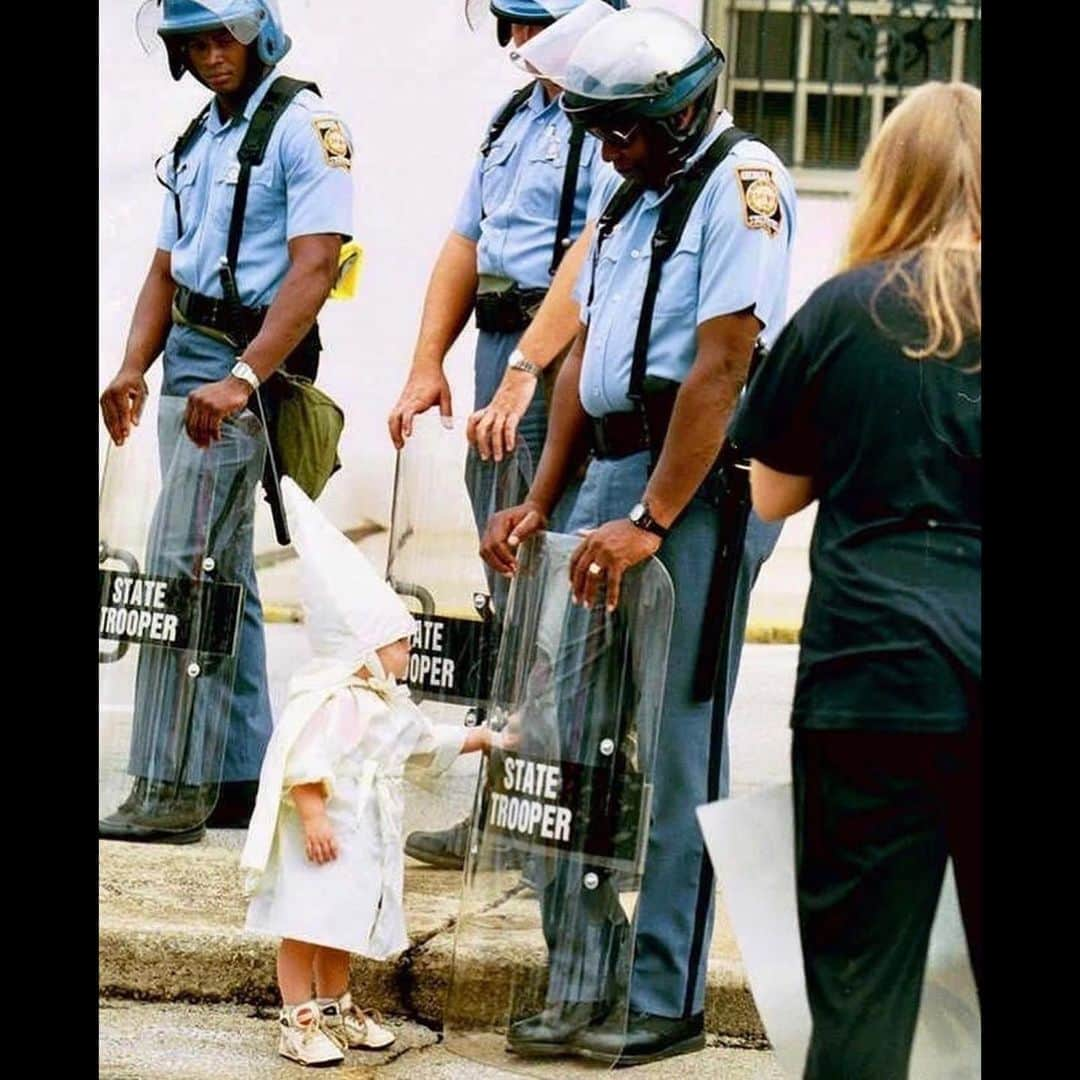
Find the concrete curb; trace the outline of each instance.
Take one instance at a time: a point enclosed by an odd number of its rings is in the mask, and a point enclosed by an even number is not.
[[[275,979],[276,940],[243,933],[245,903],[241,894],[237,852],[206,843],[180,847],[99,841],[99,989],[102,996],[164,1002],[235,1002],[271,1006],[279,1002]],[[363,988],[365,1006],[440,1028],[454,949],[454,933],[461,879],[456,873],[410,865],[406,868],[405,899],[411,946],[402,954],[383,962],[353,957],[352,985]],[[759,1043],[765,1038],[722,902],[718,896],[716,924],[710,955],[705,1007],[707,1031]],[[476,940],[476,1010],[532,968],[531,983],[540,984],[546,953],[539,933],[495,934]]]

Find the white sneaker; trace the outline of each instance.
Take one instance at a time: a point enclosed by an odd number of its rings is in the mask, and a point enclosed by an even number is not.
[[[325,1066],[341,1064],[344,1060],[344,1056],[334,1040],[330,1039],[322,1028],[319,1008],[315,1000],[293,1006],[282,1007],[280,1014],[280,1034],[278,1051],[281,1056],[306,1066]]]
[[[390,1030],[381,1026],[382,1017],[377,1011],[360,1009],[352,1003],[351,992],[347,992],[335,1001],[321,1006],[322,1017],[321,1021],[324,1032],[343,1050],[349,1048],[382,1049],[393,1043],[396,1037]]]

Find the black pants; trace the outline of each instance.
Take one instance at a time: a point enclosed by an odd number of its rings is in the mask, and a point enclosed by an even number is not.
[[[982,808],[981,719],[974,717],[968,733],[947,735],[795,730],[792,744],[798,908],[806,982],[813,1027],[804,1075],[807,1080],[905,1080],[916,1023],[929,940],[948,856],[952,856],[960,905],[977,989],[982,974]]]

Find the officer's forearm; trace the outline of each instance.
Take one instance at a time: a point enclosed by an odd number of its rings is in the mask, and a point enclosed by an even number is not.
[[[445,356],[465,325],[473,309],[478,277],[476,263],[476,243],[452,231],[445,242],[431,274],[424,302],[419,331],[413,357],[413,368],[428,367],[440,372]]]
[[[171,256],[169,252],[157,248],[139,294],[129,330],[122,367],[141,374],[146,372],[163,349],[171,324],[171,307],[176,285],[171,277]]]
[[[547,432],[540,461],[527,499],[542,508],[545,514],[550,514],[575,470],[584,458],[588,450],[587,415],[581,405],[579,394],[579,382],[586,332],[579,324],[578,332],[565,363],[560,370],[553,391]]]
[[[580,307],[572,295],[573,288],[585,259],[592,232],[592,224],[587,224],[584,231],[567,251],[553,279],[548,292],[535,317],[520,339],[518,348],[526,359],[544,368],[565,351],[577,332],[580,324]]]
[[[336,280],[341,241],[338,235],[321,234],[295,238],[289,243],[290,267],[268,310],[259,332],[243,352],[243,357],[261,381],[265,380],[291,353],[309,331]]]
[[[670,526],[686,506],[716,460],[741,388],[745,380],[755,340],[760,324],[752,314],[745,312],[709,320],[698,328],[698,356],[678,392],[661,453],[643,496],[654,519],[664,526]]]

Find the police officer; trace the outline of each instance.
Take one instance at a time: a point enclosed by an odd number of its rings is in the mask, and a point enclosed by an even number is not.
[[[237,312],[226,317],[219,261],[227,254],[234,197],[241,171],[236,154],[256,112],[277,79],[277,65],[292,45],[273,0],[146,0],[137,19],[145,43],[156,35],[164,44],[172,77],[178,81],[186,71],[215,95],[165,161],[160,178],[167,189],[155,253],[137,301],[121,367],[100,398],[104,421],[113,441],[120,446],[140,419],[147,393],[145,374],[160,353],[164,355],[162,395],[186,396],[185,427],[190,438],[202,448],[219,438],[222,421],[250,407],[252,392],[292,354],[298,369],[313,377],[319,348],[315,319],[336,279],[340,247],[352,231],[351,139],[340,118],[310,88],[297,92],[275,121],[261,162],[251,167],[234,268],[242,319],[253,335],[241,357],[229,341]],[[235,570],[245,590],[234,691],[224,755],[221,796],[209,825],[246,827],[271,726],[262,617],[248,526]],[[141,809],[134,793],[127,803],[99,824],[99,835],[117,840],[188,842],[200,839],[205,827],[198,820],[187,829],[166,828]],[[153,742],[169,737],[151,718],[136,716],[129,771],[145,780],[155,753]]]
[[[699,647],[724,627],[705,624],[706,598],[720,536],[715,496],[715,463],[758,338],[769,342],[782,326],[795,212],[793,183],[775,153],[753,137],[733,144],[731,115],[713,110],[723,54],[700,30],[663,9],[632,9],[608,15],[578,42],[564,78],[561,108],[602,141],[602,153],[619,174],[597,193],[597,203],[608,208],[624,177],[637,182],[636,197],[609,232],[601,215],[577,289],[583,324],[557,379],[544,455],[525,503],[491,518],[481,551],[494,570],[514,572],[516,544],[545,524],[584,442],[592,443],[588,467],[566,531],[591,529],[571,559],[571,588],[577,602],[616,605],[625,570],[656,554],[672,575],[675,608],[654,777],[653,811],[637,917],[627,1023],[603,1020],[603,1006],[619,1006],[616,989],[604,983],[594,958],[611,949],[615,927],[565,926],[548,939],[552,955],[547,1009],[511,1027],[509,1048],[526,1056],[567,1052],[625,1065],[646,1062],[704,1046],[703,1009],[715,883],[695,818],[695,806],[729,794],[726,718],[736,677],[751,587],[780,530],[751,516],[734,592],[728,650],[710,700],[694,690]],[[663,265],[647,335],[644,372],[634,372],[635,344],[648,280],[654,231],[675,181],[723,137],[727,149],[704,183],[671,255]]]
[[[542,79],[523,87],[496,113],[476,161],[449,234],[430,276],[411,371],[387,422],[392,442],[400,450],[411,433],[414,416],[436,405],[443,416],[452,415],[451,391],[443,369],[444,358],[475,308],[478,332],[474,371],[474,406],[478,411],[488,404],[505,375],[521,404],[510,432],[526,442],[533,464],[538,460],[547,426],[547,403],[537,386],[542,370],[567,349],[578,325],[578,306],[569,295],[585,250],[573,243],[582,233],[590,197],[598,178],[610,175],[594,139],[581,132],[575,139],[571,123],[558,106],[559,87]],[[519,48],[558,19],[576,10],[584,0],[491,0],[490,11],[496,18],[499,45]],[[461,869],[469,825],[467,819],[447,830],[409,834],[405,850],[413,857],[437,867]],[[472,474],[470,487],[479,529],[486,523],[487,493]],[[492,453],[487,443],[470,452],[469,469]],[[551,287],[543,318],[529,326]],[[612,8],[623,8],[624,0],[607,0]]]

